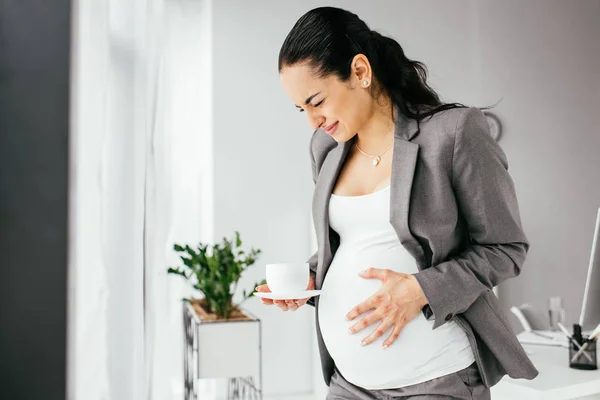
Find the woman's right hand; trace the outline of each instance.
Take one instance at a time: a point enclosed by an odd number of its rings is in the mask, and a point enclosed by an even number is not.
[[[301,306],[305,305],[309,298],[299,299],[276,300],[261,298],[262,303],[266,305],[276,305],[284,311],[293,311],[297,310]],[[310,273],[309,283],[306,290],[314,290],[315,286],[314,275]],[[267,284],[264,284],[256,287],[256,292],[271,292]]]

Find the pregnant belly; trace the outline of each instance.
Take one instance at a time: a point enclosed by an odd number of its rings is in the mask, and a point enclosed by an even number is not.
[[[330,267],[322,287],[319,303],[319,323],[324,342],[337,367],[347,379],[353,382],[388,382],[401,376],[417,375],[430,361],[443,355],[445,351],[451,350],[448,341],[453,339],[450,330],[455,329],[454,334],[464,334],[460,328],[448,323],[433,331],[432,327],[433,321],[427,321],[421,312],[405,326],[394,343],[386,349],[382,349],[383,341],[393,332],[391,328],[371,344],[361,347],[361,340],[374,332],[381,320],[354,334],[350,334],[348,329],[365,316],[369,315],[372,311],[363,314],[352,321],[346,321],[345,316],[352,308],[367,299],[380,289],[382,284],[381,280],[361,278],[358,274],[369,266],[361,257],[337,257]],[[403,268],[396,258],[386,262],[380,260],[381,264],[375,267],[395,269],[405,273],[411,268]],[[379,252],[375,254],[380,258],[386,253]],[[466,339],[461,345],[465,345]]]

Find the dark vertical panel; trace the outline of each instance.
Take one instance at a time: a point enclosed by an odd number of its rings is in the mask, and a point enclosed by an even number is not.
[[[66,398],[66,316],[68,160],[70,0],[0,0],[0,399],[54,400]]]

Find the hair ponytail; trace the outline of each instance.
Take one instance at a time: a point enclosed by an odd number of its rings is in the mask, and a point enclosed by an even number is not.
[[[402,48],[398,42],[375,31],[371,31],[371,38],[373,42],[376,56],[374,60],[370,59],[373,70],[382,91],[391,98],[393,104],[398,106],[402,114],[410,118],[421,119],[446,109],[465,106],[457,103],[443,104],[436,93],[427,83],[427,68],[423,63],[407,58]]]

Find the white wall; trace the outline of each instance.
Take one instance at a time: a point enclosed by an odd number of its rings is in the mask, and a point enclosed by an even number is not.
[[[239,1],[214,1],[213,6],[214,125],[215,195],[215,237],[231,236],[234,230],[239,230],[245,245],[263,249],[263,254],[241,282],[240,287],[250,288],[252,284],[265,276],[264,265],[270,262],[307,261],[310,249],[309,225],[312,184],[310,162],[308,156],[308,142],[311,133],[301,115],[295,111],[280,88],[277,70],[277,56],[279,47],[295,18],[306,6],[291,2]],[[312,392],[311,326],[313,315],[308,308],[286,313],[274,308],[265,307],[255,298],[246,303],[247,308],[262,319],[263,335],[263,368],[265,393],[279,399],[282,394]]]
[[[506,307],[528,301],[547,311],[547,298],[556,294],[565,298],[567,322],[572,323],[578,320],[590,252],[596,211],[600,205],[600,80],[600,0],[581,0],[568,2],[539,0],[504,4],[487,0],[480,8],[482,62],[481,101],[491,103],[498,97],[504,97],[497,110],[505,125],[506,137],[500,142],[508,154],[511,164],[511,172],[517,186],[523,222],[532,245],[523,275],[501,287],[501,297]]]

